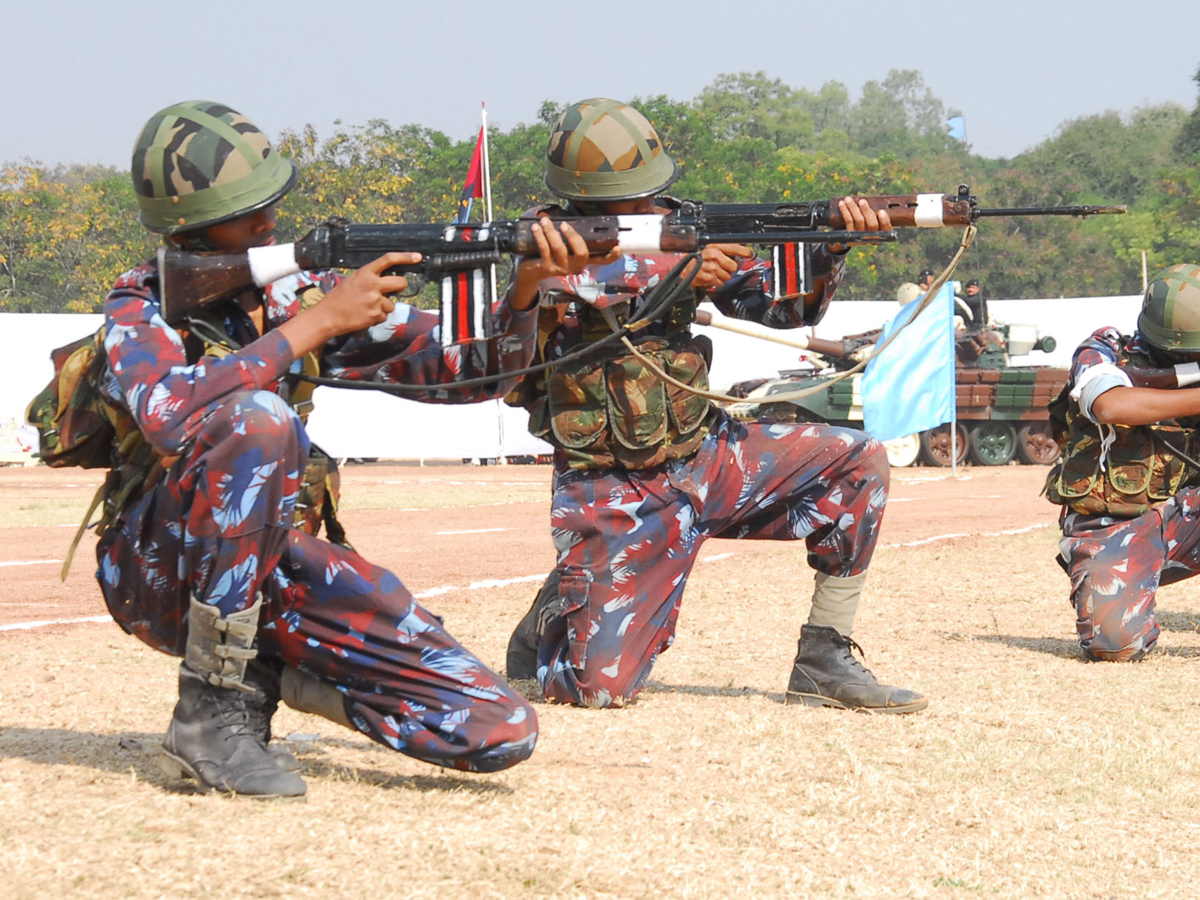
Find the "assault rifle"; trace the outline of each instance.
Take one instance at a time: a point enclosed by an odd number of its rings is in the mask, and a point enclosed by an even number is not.
[[[509,255],[538,256],[532,229],[534,218],[457,225],[353,224],[335,217],[294,243],[256,248],[241,254],[199,253],[163,248],[159,250],[160,297],[165,321],[176,325],[199,309],[299,271],[329,268],[357,268],[392,250],[422,253],[422,262],[388,271],[438,281],[445,309],[452,295],[480,294],[489,284],[490,268]],[[626,254],[691,253],[716,242],[764,245],[851,243],[879,244],[896,240],[896,232],[847,232],[835,199],[799,202],[708,204],[686,200],[668,215],[571,217],[570,222],[593,254],[602,255],[615,248]],[[972,224],[981,218],[1007,216],[1085,216],[1125,213],[1125,206],[1080,206],[982,208],[965,184],[960,186],[956,197],[933,193],[865,198],[873,209],[887,211],[895,227],[937,227]],[[806,268],[801,259],[792,293],[807,293]]]
[[[175,325],[202,308],[297,272],[333,268],[355,269],[390,251],[420,252],[421,262],[389,268],[386,272],[439,283],[444,306],[450,293],[459,297],[482,286],[481,276],[510,256],[536,256],[540,253],[531,228],[539,220],[528,218],[473,224],[353,224],[342,218],[332,218],[294,243],[252,248],[245,253],[193,252],[162,247],[158,251],[161,309],[167,323]],[[667,215],[634,215],[571,217],[569,221],[593,255],[603,255],[614,249],[626,254],[692,253],[714,243],[752,243],[761,245],[855,243],[878,244],[897,240],[895,231],[870,232],[817,229],[806,222],[788,225],[766,219],[774,204],[746,205],[757,212],[728,211],[714,214],[702,204],[693,205]]]

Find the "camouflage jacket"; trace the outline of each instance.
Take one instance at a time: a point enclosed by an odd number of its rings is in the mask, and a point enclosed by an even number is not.
[[[1197,445],[1194,430],[1200,419],[1168,420],[1146,426],[1101,425],[1092,416],[1091,405],[1106,389],[1132,385],[1124,366],[1160,367],[1164,364],[1155,358],[1154,351],[1139,334],[1127,337],[1112,327],[1098,329],[1077,348],[1066,386],[1050,406],[1051,425],[1064,453],[1048,474],[1045,491],[1049,500],[1077,513],[1131,519],[1168,500],[1183,487],[1200,483],[1200,475],[1181,461],[1167,445],[1194,457]]]
[[[662,380],[618,342],[593,355],[524,378],[505,401],[530,410],[530,432],[554,445],[560,462],[575,468],[646,468],[693,454],[719,412],[708,400]],[[844,260],[820,244],[812,258],[813,293],[775,300],[772,264],[757,258],[742,261],[736,274],[717,290],[695,291],[690,303],[679,304],[634,341],[640,352],[652,358],[668,375],[696,389],[707,390],[711,343],[690,333],[697,301],[709,300],[725,315],[782,329],[814,323],[804,321],[805,304],[823,310],[840,282]],[[552,361],[611,332],[598,310],[609,309],[623,322],[641,314],[645,292],[659,283],[682,258],[679,254],[624,255],[611,264],[589,266],[579,274],[545,279],[540,283],[538,361]],[[537,207],[527,215],[554,208]]]

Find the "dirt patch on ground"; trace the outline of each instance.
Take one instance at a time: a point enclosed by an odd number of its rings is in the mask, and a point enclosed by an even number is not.
[[[894,470],[892,498],[855,635],[877,675],[931,695],[930,709],[911,717],[874,717],[782,706],[782,693],[812,584],[800,544],[718,541],[706,543],[685,597],[676,645],[661,658],[640,701],[623,710],[589,711],[538,704],[542,736],[532,760],[498,776],[459,775],[414,762],[318,719],[283,710],[276,725],[306,765],[308,801],[264,803],[197,794],[158,773],[154,751],[173,704],[175,664],[104,622],[0,631],[0,853],[6,861],[5,896],[202,897],[730,896],[1192,896],[1189,874],[1200,861],[1200,786],[1190,751],[1200,740],[1192,667],[1200,653],[1200,603],[1188,582],[1163,590],[1160,650],[1138,665],[1087,664],[1078,656],[1065,577],[1055,564],[1055,509],[1037,496],[1044,469],[968,469],[958,481],[929,469]],[[346,524],[365,556],[394,570],[484,660],[501,667],[507,635],[554,559],[548,532],[549,472],[535,467],[425,468],[372,465],[345,470]],[[56,575],[71,534],[99,480],[79,472],[0,468],[7,518],[0,525],[0,625],[101,616],[105,612],[92,578],[94,539],[86,536],[65,584]]]

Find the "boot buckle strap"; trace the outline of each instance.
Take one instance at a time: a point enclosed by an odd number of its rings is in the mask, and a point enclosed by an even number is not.
[[[255,694],[255,688],[244,683],[240,677],[236,678],[231,678],[220,675],[214,672],[200,673],[207,683],[215,687],[236,690],[248,694]]]
[[[258,629],[257,619],[253,622],[246,622],[227,617],[213,620],[211,626],[215,631],[243,641],[250,641],[256,636]]]
[[[236,660],[240,659],[249,660],[257,657],[257,650],[250,648],[243,648],[232,645],[224,644],[216,644],[211,647],[211,652],[214,657],[226,660]]]

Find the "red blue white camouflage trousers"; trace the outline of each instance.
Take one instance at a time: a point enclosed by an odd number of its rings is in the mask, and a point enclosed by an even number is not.
[[[260,657],[282,661],[336,686],[345,696],[346,711],[358,729],[376,741],[415,758],[441,766],[493,772],[529,757],[537,738],[537,714],[519,694],[450,636],[439,619],[418,605],[395,575],[364,560],[355,552],[291,529],[292,513],[309,446],[302,423],[278,396],[264,390],[235,394],[213,408],[193,443],[164,479],[125,512],[99,541],[97,576],[111,613],[123,628],[162,652],[181,656],[188,640],[186,615],[191,595],[217,606],[224,614],[249,607],[261,591],[264,604],[257,644]]]
[[[1071,580],[1071,601],[1077,613],[1076,626],[1080,644],[1088,658],[1110,661],[1137,661],[1153,650],[1160,631],[1155,614],[1156,591],[1161,584],[1170,584],[1200,573],[1200,488],[1186,488],[1165,503],[1136,518],[1125,520],[1067,512],[1062,518],[1060,552]]]
[[[843,578],[861,573],[871,559],[887,497],[890,472],[883,447],[861,431],[822,425],[745,424],[723,417],[692,457],[643,471],[557,469],[554,484],[552,528],[558,556],[560,610],[547,626],[538,651],[538,676],[547,700],[604,708],[631,698],[644,686],[657,656],[671,645],[686,580],[706,537],[806,541],[808,564],[817,571]]]

